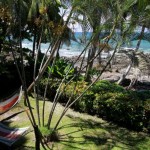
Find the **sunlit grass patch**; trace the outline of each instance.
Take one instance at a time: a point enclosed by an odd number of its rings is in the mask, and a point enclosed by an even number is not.
[[[70,109],[69,110],[62,120],[58,127],[57,132],[60,139],[56,142],[52,141],[51,143],[48,143],[51,148],[55,150],[70,150],[74,149],[91,150],[102,150],[111,149],[115,150],[130,149],[148,150],[150,146],[150,138],[147,134],[130,131],[124,128],[121,128],[114,124],[109,123],[95,116],[92,116],[74,111]],[[28,109],[27,107],[23,107],[23,100],[19,105],[15,106],[15,108],[8,112],[7,115],[2,115],[2,119],[6,119],[5,122],[8,125],[12,127],[20,127],[29,126],[30,128],[28,133],[25,137],[25,141],[18,144],[22,147],[15,149],[34,149],[35,145],[35,139],[33,129],[28,118],[26,112],[22,108]],[[53,128],[61,113],[64,107],[59,104],[56,108],[52,122],[51,128]],[[46,125],[51,107],[52,103],[46,100],[45,125]],[[36,114],[35,103],[34,99],[30,98],[30,101],[33,108],[33,113]],[[39,100],[40,110],[40,114],[42,110],[42,106],[43,102]],[[17,113],[19,113],[12,118],[7,120],[6,118]],[[47,130],[41,128],[42,132],[47,133]]]

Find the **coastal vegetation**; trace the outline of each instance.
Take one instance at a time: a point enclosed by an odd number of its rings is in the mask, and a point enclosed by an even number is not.
[[[63,148],[60,133],[65,132],[68,140],[72,142],[73,136],[68,136],[66,130],[60,131],[62,125],[69,131],[71,127],[65,124],[63,120],[68,124],[75,124],[74,129],[77,124],[84,131],[86,127],[86,133],[82,133],[82,140],[92,141],[93,149],[112,149],[113,147],[109,142],[107,136],[103,136],[109,133],[99,127],[101,122],[90,119],[85,119],[71,115],[67,116],[71,108],[79,112],[94,115],[105,120],[110,121],[118,125],[117,128],[124,127],[137,132],[141,131],[147,137],[150,132],[150,91],[141,89],[139,90],[134,89],[135,85],[141,84],[137,75],[130,79],[128,84],[123,84],[132,67],[137,68],[141,62],[143,67],[141,71],[149,75],[150,67],[150,58],[142,52],[138,52],[141,41],[144,37],[145,31],[149,29],[150,8],[150,0],[128,0],[124,1],[120,0],[82,0],[19,0],[15,1],[11,0],[1,0],[0,5],[0,91],[0,98],[6,97],[22,84],[24,93],[21,106],[26,113],[26,119],[28,116],[28,125],[32,125],[35,139],[34,147],[36,150],[45,149],[52,149],[54,144]],[[105,80],[101,80],[101,76],[107,71],[112,69],[113,62],[118,53],[125,53],[129,58],[126,71],[122,73],[119,79],[113,83]],[[70,44],[71,39],[83,45],[84,43],[84,48],[76,59],[62,58],[59,53],[60,47],[64,44]],[[137,38],[137,44],[136,48],[129,51],[122,50],[122,46],[131,42],[130,38],[137,27],[141,29]],[[75,38],[73,29],[69,25],[80,24],[82,29],[82,37],[80,42]],[[27,49],[22,46],[23,39],[27,39],[33,42],[33,49]],[[44,54],[41,50],[41,43],[49,43],[49,47]],[[98,139],[92,134],[95,134],[90,128],[94,128],[99,132],[105,131],[100,135]],[[110,50],[113,50],[103,64],[102,52],[106,52],[110,54]],[[96,143],[107,143],[106,147],[97,147],[94,145],[101,145]],[[92,35],[88,40],[86,32],[92,32]],[[98,58],[98,68],[93,66],[97,63]],[[60,113],[58,108],[62,104]],[[22,121],[21,126],[27,123]],[[126,144],[120,145],[128,148]],[[16,108],[13,112],[17,113]],[[80,146],[79,141],[75,140]],[[145,144],[149,145],[149,141]],[[88,148],[88,144],[84,146]],[[88,52],[88,57],[85,56]],[[121,56],[123,62],[123,55]],[[149,84],[148,80],[146,84]]]

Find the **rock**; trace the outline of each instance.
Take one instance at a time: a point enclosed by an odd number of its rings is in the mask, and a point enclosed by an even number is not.
[[[111,77],[103,78],[103,80],[105,80],[109,81],[113,83],[118,81],[120,77],[118,76],[109,76]]]
[[[125,87],[130,85],[131,79],[127,79],[127,78],[123,80],[120,85]]]

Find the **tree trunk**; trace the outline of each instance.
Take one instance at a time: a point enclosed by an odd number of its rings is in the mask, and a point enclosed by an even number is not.
[[[90,75],[90,70],[92,69],[94,60],[91,59],[94,58],[96,52],[96,48],[94,46],[91,50],[91,51],[88,58],[87,67],[85,78],[86,81],[90,81],[91,80]]]
[[[36,46],[36,41],[38,44],[37,39],[37,37],[38,33],[37,35],[38,29],[37,31],[38,28],[36,24],[34,22],[34,36],[33,47],[32,58],[34,58]],[[39,16],[39,6],[37,2],[36,4],[36,18],[40,17]]]
[[[36,150],[40,150],[40,143],[41,139],[39,138],[41,138],[39,132],[38,126],[36,124],[34,127],[35,138],[36,142],[35,140],[35,146]]]
[[[140,47],[141,41],[144,35],[145,27],[145,25],[143,25],[142,28],[141,33],[139,37],[139,38],[135,51],[138,51],[139,47]]]
[[[34,58],[36,45],[36,27],[35,30],[33,42],[33,47],[32,54],[32,58]]]
[[[126,77],[130,71],[132,67],[133,62],[131,62],[127,68],[125,72],[126,73],[123,73],[121,77],[118,81],[117,83],[120,84],[122,84],[122,82]]]
[[[36,78],[35,77],[35,81],[32,82],[28,88],[27,92],[28,91],[29,92],[32,88],[39,80],[39,78],[40,80],[43,74],[47,68],[47,67],[52,59],[53,59],[53,57],[59,45],[60,40],[58,39],[53,47],[51,51],[51,55],[50,55],[41,69],[38,74]]]
[[[94,39],[93,38],[94,43],[92,43],[92,47],[89,51],[87,65],[86,73],[85,78],[86,81],[90,81],[91,80],[90,75],[90,71],[92,68],[93,67],[94,59],[93,59],[96,53],[97,47],[96,43],[97,44],[99,40],[99,34],[97,34]]]
[[[123,83],[122,82],[126,77],[130,71],[132,67],[132,66],[134,63],[134,56],[132,56],[132,58],[131,62],[127,68],[125,73],[123,74],[122,75],[117,83],[119,84]],[[139,34],[139,39],[136,46],[135,52],[137,52],[140,46],[144,33],[145,29],[145,25],[143,25],[141,31],[140,36]],[[134,54],[135,56],[135,53]]]

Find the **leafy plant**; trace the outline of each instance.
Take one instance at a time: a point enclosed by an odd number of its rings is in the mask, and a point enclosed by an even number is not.
[[[52,76],[57,78],[62,79],[65,77],[67,81],[68,80],[72,77],[73,77],[73,76],[75,72],[75,70],[72,64],[66,60],[61,58],[57,59],[54,65],[50,66],[48,66],[48,72],[51,73]]]
[[[89,70],[89,75],[92,76],[100,74],[99,73],[99,71],[97,69],[93,68]]]

